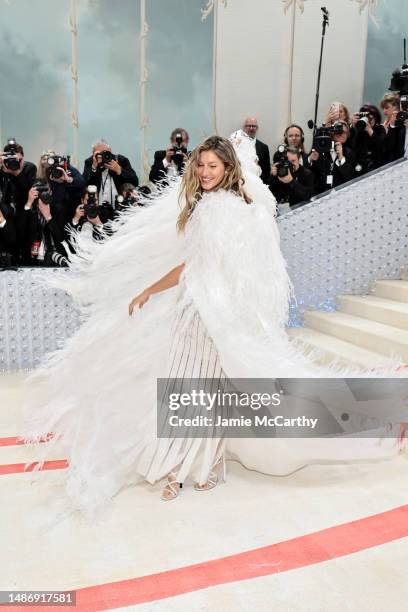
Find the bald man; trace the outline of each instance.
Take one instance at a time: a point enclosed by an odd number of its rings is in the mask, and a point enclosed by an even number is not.
[[[267,145],[256,138],[256,136],[259,126],[256,117],[246,117],[242,130],[251,138],[255,141],[255,148],[258,159],[259,166],[261,167],[261,179],[264,183],[269,184],[271,172],[270,153]]]

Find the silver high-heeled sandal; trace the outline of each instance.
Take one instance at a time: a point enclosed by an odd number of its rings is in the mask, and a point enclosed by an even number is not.
[[[223,482],[226,482],[226,465],[225,456],[222,456],[214,465],[209,473],[207,482],[202,485],[196,483],[193,488],[197,491],[206,491],[214,488],[218,484],[219,480],[219,476]],[[220,475],[217,474],[220,470]]]
[[[180,483],[176,480],[177,476],[175,472],[171,472],[167,478],[167,483],[162,492],[161,497],[162,501],[169,501],[174,499],[178,496],[179,492],[182,487],[182,483]]]

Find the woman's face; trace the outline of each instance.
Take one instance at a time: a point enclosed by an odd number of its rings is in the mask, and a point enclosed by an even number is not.
[[[197,165],[197,174],[203,191],[212,191],[220,184],[224,177],[225,173],[225,165],[219,157],[212,151],[203,151],[199,157]]]
[[[340,105],[339,110],[339,120],[343,121],[347,121],[347,116],[345,107],[342,105]]]
[[[47,163],[49,155],[48,154],[41,156],[41,165],[44,169],[48,167],[48,163]]]
[[[386,104],[383,109],[384,115],[388,120],[392,119],[392,116],[395,111],[399,109],[398,108],[391,104]]]

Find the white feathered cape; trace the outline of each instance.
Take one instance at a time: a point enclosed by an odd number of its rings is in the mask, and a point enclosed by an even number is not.
[[[287,316],[290,283],[279,247],[279,237],[274,217],[275,201],[269,191],[254,174],[248,173],[245,185],[254,202],[249,205],[235,195],[221,190],[203,196],[187,225],[185,235],[178,235],[175,226],[178,210],[179,181],[175,182],[147,207],[129,212],[115,234],[102,243],[78,236],[78,255],[72,259],[72,274],[64,274],[59,282],[73,297],[84,314],[84,324],[62,350],[52,355],[29,379],[26,407],[28,439],[37,439],[52,431],[55,435],[51,442],[41,446],[45,457],[69,459],[68,491],[75,507],[90,511],[104,504],[127,482],[135,481],[146,473],[156,448],[156,377],[165,377],[171,326],[178,298],[194,312],[198,312],[217,348],[223,369],[229,377],[292,377],[332,375],[333,371],[316,369],[288,340],[284,327]],[[358,440],[351,441],[346,447],[318,440],[228,440],[230,454],[249,467],[274,474],[285,474],[316,460],[327,460],[380,457],[391,453],[390,445],[380,447],[370,440],[363,449]],[[129,300],[184,260],[185,266],[182,297],[179,287],[151,297],[145,307],[129,319],[127,309]]]

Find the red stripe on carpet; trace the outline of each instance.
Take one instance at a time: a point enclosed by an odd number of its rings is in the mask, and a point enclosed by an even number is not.
[[[68,467],[68,462],[65,460],[55,460],[51,461],[45,461],[41,466],[39,462],[34,462],[30,464],[23,463],[0,465],[0,476],[4,475],[22,473],[27,472],[31,472],[35,470],[44,471],[50,470],[65,469]]]
[[[9,446],[24,445],[25,443],[23,438],[19,437],[3,437],[5,438],[0,438],[0,447],[5,446]],[[51,433],[46,436],[43,437],[38,440],[38,443],[45,443],[51,440],[53,436]]]
[[[218,559],[128,580],[84,588],[77,590],[76,610],[89,612],[106,610],[145,603],[180,595],[221,584],[231,583],[293,570],[352,554],[408,536],[408,504],[395,509],[278,543]],[[56,607],[46,607],[45,610],[61,610]],[[20,607],[23,612],[26,608]]]

